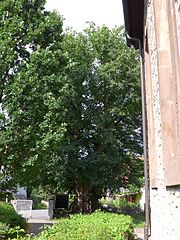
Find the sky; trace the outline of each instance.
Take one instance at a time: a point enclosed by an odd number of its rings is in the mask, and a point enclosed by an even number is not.
[[[46,7],[47,10],[57,10],[65,19],[64,23],[64,27],[71,27],[75,30],[77,31],[81,31],[87,26],[86,22],[91,21],[95,22],[97,26],[101,26],[104,24],[109,27],[111,28],[115,26],[119,26],[124,24],[123,12],[122,7],[122,1],[120,0],[47,0]]]

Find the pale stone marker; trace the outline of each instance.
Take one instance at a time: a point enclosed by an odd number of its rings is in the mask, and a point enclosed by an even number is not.
[[[13,206],[17,213],[21,215],[25,218],[31,218],[32,216],[32,205],[33,201],[31,200],[12,200],[11,202]]]

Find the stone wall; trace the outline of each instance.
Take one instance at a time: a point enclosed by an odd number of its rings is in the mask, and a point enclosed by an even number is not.
[[[177,30],[178,36],[178,46],[180,50],[180,1],[179,0],[175,0],[175,5],[176,19]]]
[[[162,111],[160,85],[160,70],[161,64],[159,54],[158,56],[159,47],[157,43],[158,39],[158,33],[166,32],[166,37],[167,37],[167,23],[163,18],[163,12],[162,15],[161,24],[157,26],[155,16],[155,10],[158,15],[161,11],[164,11],[164,6],[160,4],[166,1],[158,0],[147,1],[148,7],[146,25],[146,34],[147,40],[145,48],[146,49],[145,58],[146,89],[147,93],[147,104],[148,126],[148,135],[150,170],[150,194],[151,216],[151,240],[176,240],[180,239],[180,186],[167,187],[165,181],[165,168],[163,146],[163,131],[162,124],[163,118]],[[172,0],[176,2],[176,11],[177,27],[179,32],[180,19],[179,15],[180,5],[180,0]],[[162,49],[168,47],[168,39],[163,37],[160,42]],[[157,10],[154,1],[159,2],[158,8]],[[165,84],[172,79],[168,78],[164,83]]]

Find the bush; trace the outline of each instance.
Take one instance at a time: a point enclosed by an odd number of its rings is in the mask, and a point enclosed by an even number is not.
[[[105,205],[107,205],[109,207],[114,208],[112,207],[122,209],[126,207],[139,207],[139,203],[134,202],[132,203],[128,201],[125,199],[119,198],[115,199],[111,199],[107,200],[102,198],[100,201],[100,204],[104,206]]]
[[[35,189],[31,192],[30,199],[33,200],[33,209],[47,209],[47,206],[44,204],[40,202],[43,200],[42,194],[37,191],[39,190]]]
[[[106,239],[113,240],[130,240],[134,239],[133,234],[133,225],[131,217],[123,215],[119,215],[111,213],[106,213],[98,211],[90,215],[84,215],[78,214],[73,216],[69,219],[60,219],[59,223],[42,232],[39,236],[34,239],[39,240],[65,240],[69,239],[74,240],[108,240]]]
[[[21,232],[25,232],[21,229],[25,229],[27,225],[27,224],[24,218],[21,216],[17,214],[12,205],[9,204],[4,202],[0,202],[0,236],[6,236],[10,237],[11,236],[15,236],[19,234]]]
[[[6,237],[9,229],[9,226],[7,224],[0,222],[0,240],[2,237],[2,240],[5,235]]]
[[[36,189],[34,190],[33,190],[30,196],[30,199],[33,200],[33,209],[37,209],[37,207],[41,202],[42,198],[38,193]]]

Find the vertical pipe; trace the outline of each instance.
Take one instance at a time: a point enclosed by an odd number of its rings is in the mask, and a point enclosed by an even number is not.
[[[145,187],[145,216],[144,235],[144,240],[148,240],[149,235],[150,217],[150,202],[149,183],[149,177],[148,158],[148,154],[147,135],[147,124],[146,105],[146,92],[145,81],[144,62],[144,56],[142,44],[140,39],[134,38],[127,35],[127,38],[130,40],[136,41],[138,43],[140,54],[139,53],[140,58],[141,76],[141,88],[142,108],[142,115],[143,125],[142,123],[143,129],[143,145],[144,163],[144,167]]]

